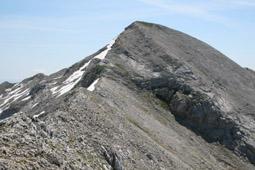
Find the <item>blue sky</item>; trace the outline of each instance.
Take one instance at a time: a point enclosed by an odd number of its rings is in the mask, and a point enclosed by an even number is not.
[[[125,27],[136,20],[140,20],[157,23],[185,32],[208,43],[222,52],[242,66],[255,69],[255,0],[169,0],[71,0],[0,0],[0,82],[6,80],[14,82],[35,74],[39,72],[49,74],[69,66],[101,48],[113,38],[123,31]]]

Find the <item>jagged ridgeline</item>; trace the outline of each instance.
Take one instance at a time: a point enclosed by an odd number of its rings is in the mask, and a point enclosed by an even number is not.
[[[16,84],[6,82],[0,85],[0,169],[102,169],[106,170],[139,169],[157,169],[161,170],[192,169],[255,169],[255,77],[254,71],[243,68],[210,46],[196,39],[185,34],[160,25],[142,22],[135,22],[129,26],[115,39],[102,49],[70,67],[48,76],[40,74],[34,76]]]

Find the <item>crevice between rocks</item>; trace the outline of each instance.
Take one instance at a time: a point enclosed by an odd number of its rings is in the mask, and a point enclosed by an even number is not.
[[[124,170],[122,163],[122,161],[118,154],[114,150],[110,149],[106,149],[106,148],[102,146],[103,154],[103,155],[105,159],[112,168],[114,170]]]

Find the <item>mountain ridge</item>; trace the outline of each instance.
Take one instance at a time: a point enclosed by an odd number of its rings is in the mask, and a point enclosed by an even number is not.
[[[254,92],[255,84],[255,75],[251,74],[213,48],[199,40],[182,33],[160,25],[142,22],[134,22],[112,42],[97,52],[69,67],[47,76],[40,74],[27,79],[0,94],[1,121],[0,130],[1,155],[0,166],[11,169],[20,167],[24,168],[77,169],[223,169],[253,169],[255,160],[254,137],[255,122],[253,113],[255,96]]]

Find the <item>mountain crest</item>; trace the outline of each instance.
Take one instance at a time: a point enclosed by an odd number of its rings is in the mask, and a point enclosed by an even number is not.
[[[67,68],[48,76],[40,74],[34,76],[14,85],[6,83],[0,85],[0,144],[5,147],[0,148],[0,167],[15,169],[15,167],[41,169],[154,169],[253,169],[255,162],[255,121],[254,116],[255,104],[255,75],[249,70],[242,68],[215,49],[197,39],[180,32],[160,25],[137,21],[130,25],[115,39],[96,53]]]

